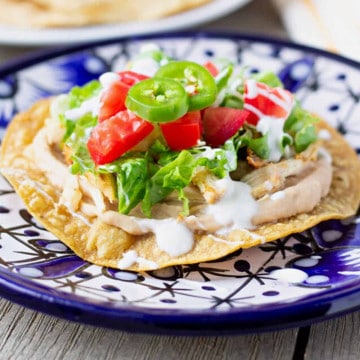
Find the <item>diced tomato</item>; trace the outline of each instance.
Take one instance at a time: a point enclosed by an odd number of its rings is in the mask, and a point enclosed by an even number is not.
[[[101,105],[99,112],[99,123],[109,118],[114,115],[118,112],[126,109],[125,101],[128,91],[130,87],[142,80],[149,78],[142,74],[130,71],[125,71],[117,73],[119,76],[119,80],[112,83],[102,94],[100,100]]]
[[[203,136],[206,143],[213,147],[217,147],[222,145],[239,130],[248,118],[250,114],[248,110],[241,109],[222,107],[211,107],[204,110],[203,121]]]
[[[180,150],[186,149],[197,145],[201,137],[201,116],[200,111],[192,111],[194,112],[189,112],[179,119],[171,122],[160,124],[161,130],[166,141],[170,149],[179,151]]]
[[[129,71],[124,71],[118,72],[118,74],[120,77],[120,81],[127,85],[131,87],[140,81],[144,80],[150,77],[146,76],[148,75],[141,74],[133,71],[127,70]]]
[[[127,110],[119,112],[108,120],[98,124],[93,130],[89,138],[87,145],[90,154],[96,165],[105,164],[115,160],[133,147],[151,133],[155,126],[144,120]]]
[[[214,63],[210,61],[207,62],[203,65],[210,73],[213,77],[217,76],[219,74],[219,70],[218,69]]]
[[[272,88],[262,83],[251,80],[247,80],[245,83],[244,103],[244,108],[252,113],[247,121],[251,124],[256,125],[261,116],[270,116],[276,118],[287,118],[291,111],[293,104],[293,96],[288,90],[277,87],[278,88]]]
[[[114,115],[118,112],[126,109],[125,105],[125,101],[128,91],[130,87],[123,83],[119,81],[111,84],[102,94],[100,100],[101,105],[99,112],[99,122],[103,122],[103,121],[108,119]]]

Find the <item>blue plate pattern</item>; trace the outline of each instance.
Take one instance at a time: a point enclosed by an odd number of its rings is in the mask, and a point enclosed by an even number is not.
[[[360,307],[360,301],[352,300],[360,290],[360,229],[358,216],[342,221],[327,221],[301,234],[296,234],[247,250],[242,250],[221,259],[206,263],[177,266],[145,273],[138,273],[96,266],[83,261],[33,219],[7,182],[0,177],[0,293],[13,300],[45,312],[75,320],[132,331],[172,331],[176,333],[208,334],[218,332],[242,333],[297,325],[306,322],[316,321]],[[0,125],[2,133],[15,113],[26,109],[38,99],[66,92],[74,85],[81,85],[110,70],[120,70],[145,42],[155,42],[171,56],[204,62],[219,57],[229,58],[253,72],[269,69],[279,74],[287,88],[296,93],[303,106],[319,114],[342,133],[359,154],[360,148],[360,71],[357,63],[324,52],[279,41],[238,35],[184,34],[150,36],[91,44],[44,54],[0,69]],[[208,323],[214,323],[217,329],[209,329]],[[127,320],[120,323],[116,319]]]

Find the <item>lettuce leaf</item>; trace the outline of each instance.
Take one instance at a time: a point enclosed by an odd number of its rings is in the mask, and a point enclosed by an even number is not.
[[[175,151],[171,151],[166,145],[162,143],[158,140],[156,140],[150,147],[148,151],[148,156],[155,160],[157,165],[163,166],[175,160],[179,153],[179,152]]]
[[[79,108],[83,102],[92,98],[98,95],[101,89],[101,85],[99,81],[95,80],[88,83],[81,87],[77,86],[73,87],[68,94],[64,94],[57,97],[53,103],[51,109],[51,113],[52,117],[57,118],[65,127],[65,134],[63,140],[64,144],[76,130],[77,126],[83,128],[86,122],[88,127],[91,127],[93,123],[96,119],[90,123],[88,123],[89,118],[89,114],[84,115],[87,118],[82,121],[82,119],[77,120],[67,119],[66,116],[66,111],[72,109]]]
[[[80,107],[83,102],[95,96],[100,93],[101,86],[100,82],[97,80],[93,80],[83,86],[76,86],[72,88],[68,94],[68,99],[69,109],[72,109]]]
[[[255,127],[249,126],[242,132],[235,136],[234,139],[235,145],[237,149],[244,148],[246,147],[252,150],[256,155],[262,159],[266,160],[270,158],[269,133],[263,135],[257,131]],[[293,143],[292,137],[285,132],[280,140],[279,147],[283,155],[285,152],[285,148]]]
[[[76,147],[76,148],[71,150],[73,151],[71,156],[72,164],[71,164],[69,169],[72,174],[84,174],[87,172],[95,172],[95,165],[89,153],[85,142],[79,142]]]
[[[283,88],[284,86],[281,80],[280,79],[274,72],[270,71],[263,71],[252,75],[251,78],[255,79],[258,83],[259,82],[263,83],[271,87],[276,88],[274,87],[279,87]]]
[[[87,145],[86,144],[92,128],[97,124],[98,118],[89,113],[76,120],[66,118],[66,111],[80,107],[83,102],[97,96],[101,88],[100,81],[94,80],[81,87],[77,86],[71,89],[68,94],[59,96],[54,102],[51,109],[52,116],[56,117],[65,127],[65,133],[63,139],[63,144],[70,149],[72,164],[70,170],[72,174],[83,174],[89,171],[94,172],[95,166],[87,149]]]
[[[189,214],[188,201],[184,195],[183,189],[190,184],[195,168],[197,165],[197,161],[188,150],[182,150],[175,159],[162,167],[151,177],[147,183],[146,189],[142,204],[143,213],[147,216],[151,217],[151,207],[162,200],[175,190],[179,192],[179,199],[183,201],[185,215]]]
[[[215,82],[217,86],[218,92],[219,92],[224,88],[225,88],[232,74],[234,69],[234,66],[231,62],[220,67],[220,72],[217,74],[215,78]]]
[[[247,147],[251,149],[258,156],[263,159],[268,159],[270,155],[270,149],[268,143],[268,134],[261,136],[253,129],[253,132],[249,127],[246,131],[240,134],[235,138],[236,146],[238,149],[243,147]]]
[[[302,108],[296,103],[290,115],[286,121],[284,127],[284,131],[288,133],[293,139],[293,145],[296,152],[299,153],[307,149],[309,145],[316,141],[317,137],[316,132],[314,125],[318,120],[314,115]]]
[[[128,214],[134,207],[140,203],[144,196],[147,182],[149,178],[147,168],[147,159],[144,157],[136,157],[134,158],[130,157],[128,158],[122,158],[111,163],[99,166],[97,170],[101,173],[113,173],[116,177],[117,194],[118,204],[118,211],[124,214]]]
[[[296,152],[299,153],[305,151],[311,143],[312,144],[317,138],[317,134],[315,129],[314,126],[305,126],[299,131],[295,134],[294,141],[294,147]]]
[[[228,172],[235,170],[237,166],[237,150],[234,143],[233,138],[228,139],[222,147],[213,149],[207,146],[201,146],[194,148],[190,150],[191,152],[197,160],[197,165],[207,167],[213,174],[219,178],[224,178]],[[210,156],[206,155],[210,151]]]
[[[76,174],[83,174],[89,171],[93,172],[95,168],[95,165],[88,151],[87,146],[87,141],[90,134],[91,130],[97,123],[97,118],[90,114],[86,114],[86,115],[74,122],[74,126],[71,135],[65,140],[65,146],[71,147],[71,156],[72,164],[70,168],[71,173]]]

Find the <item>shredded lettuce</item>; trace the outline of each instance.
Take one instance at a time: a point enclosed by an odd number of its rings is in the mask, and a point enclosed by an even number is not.
[[[243,98],[232,94],[226,94],[221,105],[221,106],[233,108],[241,109],[244,107],[244,103]]]
[[[68,95],[69,109],[72,109],[80,107],[83,102],[95,96],[100,93],[101,86],[100,82],[98,80],[94,80],[82,86],[76,86],[71,89]]]
[[[86,83],[83,87],[77,86],[73,87],[68,94],[59,96],[55,100],[52,105],[51,112],[53,117],[58,119],[65,127],[65,134],[62,142],[66,142],[74,132],[76,132],[78,126],[83,128],[85,123],[88,123],[89,119],[88,113],[86,116],[86,118],[83,122],[81,119],[76,121],[66,118],[66,111],[78,108],[82,105],[83,102],[92,98],[99,94],[101,87],[100,82],[96,80]]]
[[[94,80],[81,87],[79,86],[72,88],[68,94],[60,96],[54,101],[51,110],[52,116],[58,119],[65,128],[65,133],[63,139],[63,145],[69,148],[70,155],[72,163],[70,167],[70,172],[73,174],[82,174],[95,171],[95,166],[87,149],[87,145],[86,144],[92,128],[97,124],[98,118],[89,113],[76,120],[66,118],[66,112],[72,109],[79,108],[83,102],[92,98],[98,95],[101,88],[100,81]]]
[[[183,211],[186,216],[189,212],[188,203],[188,199],[185,197],[183,189],[190,184],[197,161],[187,150],[182,150],[175,159],[159,169],[149,180],[147,183],[145,194],[142,203],[142,207],[143,213],[147,216],[151,217],[151,207],[162,200],[175,190],[179,192],[179,199],[183,201],[184,208]]]
[[[150,147],[148,151],[148,156],[156,160],[156,164],[159,166],[164,166],[169,163],[176,159],[179,153],[176,151],[171,151],[166,145],[162,143],[158,140],[156,140]]]
[[[218,74],[216,75],[215,80],[217,87],[219,93],[223,88],[225,88],[232,74],[234,69],[234,65],[231,63],[226,63],[228,64],[223,64],[220,68],[220,70]]]
[[[303,152],[311,144],[317,140],[316,130],[314,124],[317,120],[317,118],[307,111],[303,109],[297,104],[296,104],[284,125],[284,132],[282,140],[279,145],[282,152],[284,154],[287,147],[291,146],[297,154],[298,153]],[[270,149],[268,143],[268,134],[260,134],[254,126],[245,126],[235,137],[235,143],[237,148],[246,147],[250,148],[258,156],[263,159],[269,159],[270,153]]]
[[[223,146],[219,148],[213,149],[207,146],[202,146],[194,148],[190,150],[191,152],[197,160],[197,166],[203,166],[209,169],[213,174],[219,178],[224,178],[227,173],[236,169],[237,165],[237,151],[234,144],[233,139],[228,139]],[[209,150],[211,154],[209,157],[207,154]]]
[[[265,84],[271,87],[276,88],[274,87],[279,87],[283,88],[283,84],[279,77],[273,72],[269,71],[263,71],[252,75],[251,77],[257,81]]]
[[[89,171],[94,172],[95,165],[88,151],[87,146],[87,141],[90,135],[91,130],[97,123],[97,118],[90,114],[86,114],[86,115],[76,121],[72,129],[71,135],[65,140],[65,146],[70,147],[71,151],[71,156],[72,164],[70,170],[73,174],[78,173],[83,174]]]
[[[293,139],[293,143],[295,151],[299,153],[307,149],[309,145],[316,141],[317,137],[316,132],[314,125],[318,120],[314,115],[300,107],[299,103],[296,103],[291,113],[285,123],[284,127],[284,131],[288,133]]]
[[[255,134],[255,130],[251,131],[249,127],[245,132],[236,137],[236,144],[237,148],[247,147],[254,151],[256,155],[263,159],[268,159],[270,155],[270,149],[268,145],[268,134],[262,135],[264,136],[259,136]]]
[[[144,157],[125,157],[108,164],[102,165],[98,167],[99,173],[107,173],[114,174],[116,181],[118,205],[118,210],[120,213],[127,214],[143,199],[145,193],[146,185],[149,177],[148,172],[147,159]]]

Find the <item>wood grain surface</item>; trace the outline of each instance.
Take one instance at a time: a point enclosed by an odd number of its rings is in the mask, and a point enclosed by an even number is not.
[[[360,312],[354,312],[354,313],[321,323],[313,325],[310,331],[309,341],[306,350],[306,359],[324,359],[333,360],[337,359],[356,360],[360,359]]]
[[[133,334],[74,323],[37,312],[12,303],[4,299],[0,299],[0,360],[6,360],[69,359],[76,360],[99,359],[105,360],[116,359],[148,359],[178,359],[214,360],[229,359],[291,359],[296,339],[297,329],[257,335],[235,336],[197,337],[162,336],[142,334]]]

